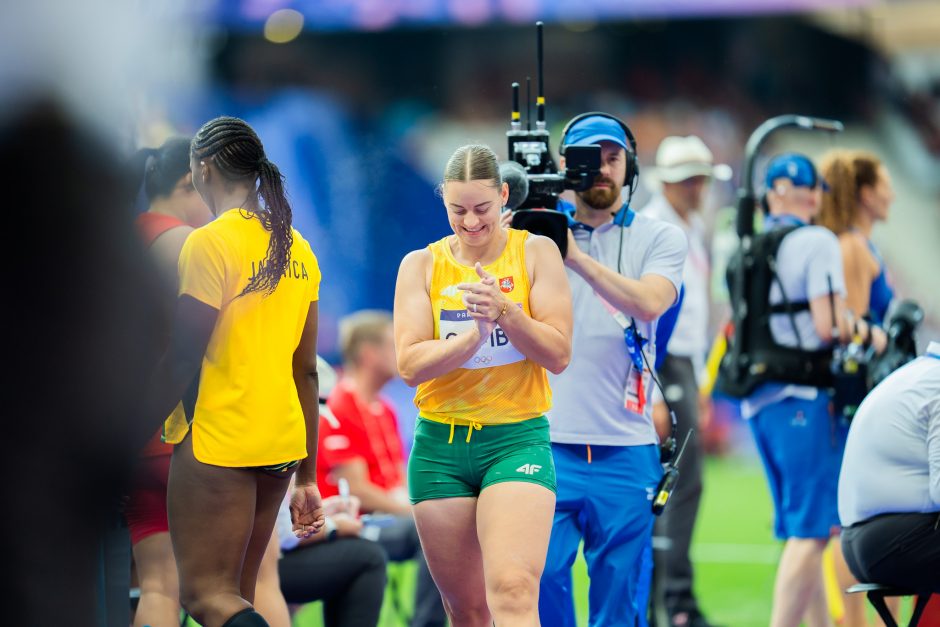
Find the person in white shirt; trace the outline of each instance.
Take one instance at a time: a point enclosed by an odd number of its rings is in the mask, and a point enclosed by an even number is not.
[[[869,393],[856,412],[849,431],[838,486],[838,510],[843,529],[842,545],[847,565],[860,582],[875,583],[940,594],[940,342],[931,342],[925,354],[891,374]]]
[[[711,179],[728,180],[732,173],[727,164],[715,164],[712,152],[698,136],[671,136],[664,139],[657,150],[654,177],[662,187],[640,213],[677,225],[684,232],[688,241],[688,252],[682,274],[684,295],[674,330],[668,344],[667,353],[658,371],[669,406],[674,410],[677,422],[677,441],[681,443],[692,428],[697,430],[700,416],[699,375],[703,372],[708,343],[710,264],[704,223],[701,211]],[[657,569],[661,568],[662,598],[672,626],[706,627],[709,623],[701,614],[693,590],[693,568],[688,554],[702,492],[702,449],[699,437],[693,436],[689,441],[680,464],[681,477],[666,509],[657,523],[657,535],[670,539],[670,547],[656,564]],[[665,404],[657,388],[654,392],[654,418],[661,435],[668,434],[670,421]]]

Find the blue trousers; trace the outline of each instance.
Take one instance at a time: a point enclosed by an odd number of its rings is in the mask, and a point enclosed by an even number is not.
[[[641,569],[637,587],[636,602],[637,612],[636,627],[648,627],[649,623],[647,615],[647,611],[650,606],[650,596],[652,592],[652,580],[654,568],[652,539],[644,549],[641,558]]]
[[[541,579],[539,605],[540,620],[544,627],[576,627],[572,590],[571,568],[582,540],[590,580],[589,597],[589,627],[634,627],[639,611],[637,593],[642,570],[642,554],[650,546],[653,522],[651,502],[655,488],[663,473],[656,445],[632,446],[590,446],[552,443],[557,479],[556,509],[545,568]]]

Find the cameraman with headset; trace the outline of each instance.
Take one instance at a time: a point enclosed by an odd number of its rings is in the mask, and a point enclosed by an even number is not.
[[[679,227],[635,213],[628,205],[638,180],[635,140],[629,128],[618,119],[605,113],[586,113],[573,118],[562,133],[561,154],[570,146],[600,145],[601,167],[592,187],[576,194],[573,216],[569,218],[568,245],[565,263],[573,298],[574,331],[570,366],[560,375],[549,375],[554,405],[549,414],[553,455],[557,473],[557,501],[546,565],[541,581],[539,608],[542,625],[575,626],[570,570],[582,540],[591,583],[589,593],[590,626],[634,625],[638,612],[636,600],[642,553],[650,543],[653,521],[650,501],[663,474],[657,437],[652,420],[652,366],[657,320],[677,300],[687,248],[686,239]]]
[[[836,505],[836,490],[848,426],[844,419],[832,415],[827,384],[821,382],[815,385],[769,379],[742,401],[742,415],[749,420],[766,472],[775,507],[775,535],[785,541],[776,577],[770,627],[798,626],[803,619],[810,627],[830,624],[822,580],[822,554],[833,531],[840,525]],[[768,259],[774,279],[769,290],[769,327],[776,345],[802,350],[807,366],[835,343],[852,335],[844,306],[845,286],[839,241],[827,228],[809,225],[819,212],[823,190],[827,188],[810,159],[799,153],[776,155],[770,162],[765,176],[766,192],[764,231],[779,235],[779,248]],[[878,351],[883,350],[885,335],[874,328],[870,338]],[[867,337],[869,329],[859,320],[860,333]]]

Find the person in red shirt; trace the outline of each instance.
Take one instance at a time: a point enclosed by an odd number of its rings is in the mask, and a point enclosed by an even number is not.
[[[173,446],[162,442],[162,426],[152,436],[141,452],[139,462],[131,479],[130,490],[124,513],[130,532],[140,589],[140,597],[134,619],[134,626],[175,624],[178,620],[180,611],[177,569],[169,534],[167,511],[167,482]],[[175,301],[178,281],[177,265],[183,244],[193,230],[209,222],[212,217],[210,210],[194,188],[190,168],[190,138],[175,137],[169,139],[158,149],[145,148],[137,152],[132,161],[132,168],[141,173],[141,190],[148,203],[148,210],[136,218],[137,231],[153,257],[166,289],[166,306],[169,314]]]
[[[447,624],[441,598],[424,559],[405,485],[405,460],[396,415],[390,403],[380,396],[380,391],[397,373],[391,314],[387,312],[366,310],[355,313],[340,321],[340,341],[344,370],[342,377],[327,399],[328,412],[321,414],[317,463],[318,485],[324,498],[338,494],[340,479],[348,481],[350,495],[358,497],[363,513],[390,515],[373,519],[383,521],[362,533],[367,537],[372,537],[381,544],[392,561],[418,560],[413,627],[435,627]]]

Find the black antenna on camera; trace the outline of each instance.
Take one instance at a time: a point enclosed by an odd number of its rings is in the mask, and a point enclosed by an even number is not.
[[[512,88],[512,100],[511,123],[511,129],[515,131],[519,131],[521,126],[520,119],[519,97],[520,87],[519,82],[513,82],[511,86]]]
[[[527,101],[526,130],[531,132],[531,79],[527,75],[526,79]]]
[[[543,22],[539,21],[536,23],[537,31],[537,90],[538,90],[536,103],[537,107],[537,122],[536,126],[538,130],[544,130],[546,126],[545,115],[544,81],[543,72]]]

